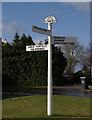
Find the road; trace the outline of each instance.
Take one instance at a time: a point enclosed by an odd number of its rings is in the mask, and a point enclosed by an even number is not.
[[[92,97],[92,91],[85,91],[81,89],[81,86],[64,86],[58,87],[60,86],[54,86],[53,89],[53,95],[64,95],[69,96],[84,97]],[[4,99],[16,97],[26,96],[39,95],[46,95],[47,93],[47,88],[45,87],[35,87],[37,88],[33,88],[30,90],[25,92],[23,91],[24,92],[20,91],[16,91],[16,90],[12,92],[7,89],[7,91],[4,91],[3,89],[2,98],[3,99]]]

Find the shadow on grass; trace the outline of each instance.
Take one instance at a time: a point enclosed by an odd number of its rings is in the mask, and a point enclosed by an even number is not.
[[[84,116],[86,115],[82,116],[78,116],[70,115],[66,115],[54,114],[53,117],[58,118],[63,118],[61,119],[65,118],[63,119],[67,118],[71,119],[72,118],[76,118],[74,119],[81,118],[88,118],[89,120],[90,116]]]
[[[89,118],[7,118],[9,119],[5,118],[1,120],[74,120],[72,119],[77,120],[92,120]]]

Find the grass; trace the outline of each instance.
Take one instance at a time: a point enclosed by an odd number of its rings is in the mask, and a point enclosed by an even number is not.
[[[46,103],[47,97],[44,95],[37,95],[39,96],[34,96],[20,97],[9,99],[3,100],[2,103],[2,114],[3,118],[89,118],[90,116],[90,98],[84,98],[78,97],[66,96],[54,95],[53,98],[53,116],[47,116],[46,112],[47,110],[46,106],[48,105],[46,105],[47,101]]]

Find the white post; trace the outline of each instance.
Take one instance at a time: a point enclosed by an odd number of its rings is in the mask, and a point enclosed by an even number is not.
[[[47,100],[48,98],[47,102],[48,100],[47,105],[47,113],[50,117],[53,113],[52,110],[52,49],[51,36],[49,36],[48,37],[48,42],[49,46],[48,53],[48,88],[47,95],[48,93]],[[52,23],[48,23],[48,30],[51,30],[51,35],[52,35]]]

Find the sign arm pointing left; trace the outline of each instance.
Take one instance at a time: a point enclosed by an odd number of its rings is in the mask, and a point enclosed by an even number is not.
[[[32,31],[43,34],[51,36],[51,30],[46,29],[35,26],[32,25]]]

